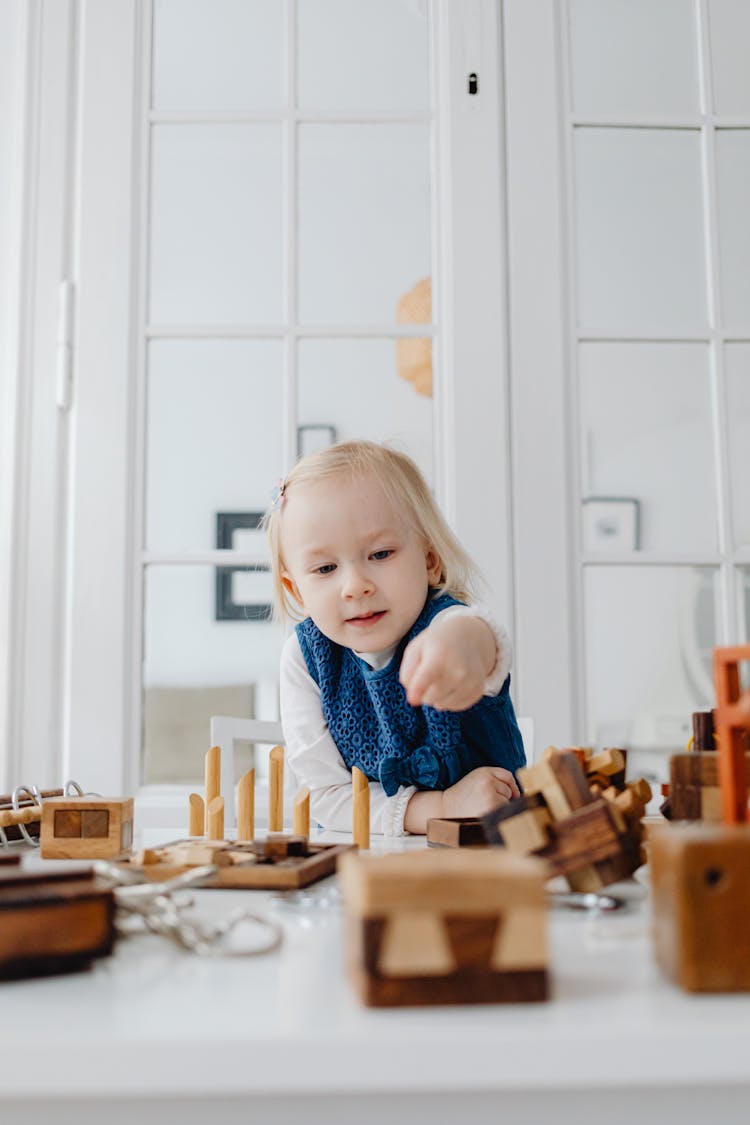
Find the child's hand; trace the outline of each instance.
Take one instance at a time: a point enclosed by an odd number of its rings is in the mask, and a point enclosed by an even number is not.
[[[520,796],[520,792],[513,774],[506,769],[499,767],[479,767],[466,775],[443,793],[443,815],[447,817],[478,817]]]
[[[408,703],[414,707],[424,705],[440,710],[464,711],[481,699],[487,676],[495,664],[497,655],[495,638],[489,626],[481,618],[449,614],[438,614],[430,625],[407,645],[401,662],[400,680],[406,690]]]

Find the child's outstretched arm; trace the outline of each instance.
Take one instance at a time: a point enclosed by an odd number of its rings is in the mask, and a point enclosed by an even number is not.
[[[510,666],[510,642],[504,629],[492,626],[485,611],[453,606],[438,614],[426,629],[413,639],[405,649],[401,664],[400,679],[406,691],[409,704],[413,706],[429,706],[439,710],[465,711],[479,701],[486,690],[487,680],[491,673],[498,682],[493,695],[501,687]]]

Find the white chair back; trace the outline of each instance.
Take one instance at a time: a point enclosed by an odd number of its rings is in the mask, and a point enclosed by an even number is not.
[[[235,779],[234,776],[234,744],[237,739],[267,746],[283,745],[283,733],[281,723],[263,720],[240,718],[228,716],[212,716],[210,720],[210,745],[221,747],[221,792],[225,800],[225,826],[234,828],[236,824]],[[255,776],[265,779],[267,775],[267,762],[263,763],[259,761]]]

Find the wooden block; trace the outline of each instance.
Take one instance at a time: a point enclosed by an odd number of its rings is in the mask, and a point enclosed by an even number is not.
[[[390,976],[423,976],[442,975],[455,971],[456,965],[448,935],[440,915],[427,911],[403,911],[389,918],[385,925],[379,949],[377,965],[378,972]]]
[[[80,815],[81,819],[81,836],[85,838],[94,839],[98,839],[107,838],[109,833],[109,811],[106,809],[91,809],[81,811]]]
[[[73,839],[80,838],[82,834],[81,817],[81,811],[78,809],[66,809],[56,809],[53,824],[53,834],[56,839]]]
[[[163,846],[155,850],[156,854],[162,857],[162,861],[171,865],[185,868],[209,865],[220,866],[231,862],[227,852],[228,844],[222,840],[206,840],[196,839]]]
[[[650,832],[650,858],[654,944],[657,962],[668,977],[685,990],[693,992],[750,992],[750,964],[745,937],[750,931],[750,829],[742,825],[696,825],[663,825]]]
[[[739,669],[742,662],[750,661],[750,645],[719,648],[714,649],[714,679],[717,703],[715,715],[715,728],[719,752],[719,770],[722,799],[722,819],[724,824],[745,824],[748,818],[747,801],[748,791],[747,744],[747,733],[750,728],[750,691],[741,691]]]
[[[20,978],[81,969],[87,966],[93,958],[107,955],[113,950],[114,934],[114,894],[92,875],[77,872],[49,875],[42,873],[30,874],[23,868],[8,869],[4,867],[0,876],[0,979]]]
[[[486,839],[489,844],[505,845],[500,829],[502,822],[508,818],[513,817],[525,811],[532,809],[547,809],[546,803],[541,793],[527,794],[519,798],[507,802],[480,818]]]
[[[558,872],[568,875],[576,870],[616,856],[622,848],[620,836],[624,829],[624,821],[615,806],[602,798],[594,804],[578,810],[563,820],[555,823],[554,841],[540,853],[548,858]]]
[[[644,778],[639,778],[629,783],[627,787],[633,791],[639,801],[645,806],[651,801],[653,794],[651,786]]]
[[[582,767],[575,755],[557,751],[536,765],[522,768],[518,772],[518,779],[525,794],[542,793],[554,820],[562,818],[591,802],[593,798]]]
[[[607,776],[619,773],[625,769],[625,760],[621,750],[614,748],[604,750],[598,754],[594,755],[587,760],[585,769],[587,775],[594,773],[601,773]]]
[[[268,822],[269,832],[282,832],[284,816],[283,807],[284,749],[280,746],[275,746],[271,751],[269,757],[269,811]]]
[[[498,926],[491,958],[492,968],[498,970],[516,970],[543,969],[547,966],[549,958],[545,907],[518,906],[507,911],[502,918]]]
[[[206,818],[203,798],[198,793],[191,793],[189,797],[189,835],[193,837],[204,836]]]
[[[263,840],[253,841],[252,848],[257,855],[270,858],[283,858],[295,856],[304,856],[308,854],[308,839],[305,835],[270,834]]]
[[[353,841],[362,851],[370,849],[370,803],[369,782],[365,773],[355,766],[352,770],[353,804]]]
[[[352,853],[342,857],[339,869],[340,884],[355,913],[363,917],[381,917],[393,911],[417,908],[463,915],[485,915],[513,905],[544,905],[544,881],[548,873],[546,865],[535,859],[513,855],[503,848],[482,849],[440,849],[372,856]]]
[[[254,839],[254,810],[255,788],[255,769],[250,769],[239,779],[237,795],[238,806],[237,817],[237,839],[242,841]]]
[[[699,820],[707,818],[704,806],[706,791],[712,791],[707,801],[710,808],[709,820],[716,820],[716,793],[719,789],[719,755],[715,752],[689,752],[671,756],[670,761],[670,801],[673,820]],[[750,752],[745,759],[750,768]]]
[[[347,966],[363,1001],[371,1006],[387,1006],[541,1000],[547,998],[545,867],[532,860],[516,858],[501,849],[461,850],[454,849],[373,856],[354,853],[341,859],[340,879],[345,901]]]
[[[209,749],[205,756],[204,766],[205,782],[205,816],[204,832],[210,839],[212,835],[209,826],[209,808],[213,800],[220,795],[221,763],[221,747],[215,746]]]
[[[133,841],[133,798],[68,797],[64,798],[51,798],[43,802],[40,837],[40,853],[42,858],[59,859],[112,859],[129,852]],[[107,819],[107,835],[90,834],[101,832],[105,815]],[[87,834],[83,834],[83,825],[87,826]]]
[[[706,712],[693,712],[692,717],[693,741],[693,751],[697,752],[716,751],[713,711]]]
[[[501,838],[506,847],[518,855],[526,855],[540,850],[549,844],[552,821],[547,808],[536,808],[523,811],[514,816],[506,818],[499,822],[498,829]]]
[[[207,806],[207,833],[209,838],[214,840],[223,839],[224,835],[224,798],[221,796],[215,796]]]
[[[427,828],[426,839],[429,847],[467,847],[486,846],[487,842],[483,825],[480,818],[430,818],[427,822]]]
[[[310,823],[310,792],[309,788],[303,787],[299,792],[295,798],[293,805],[293,834],[309,837]]]

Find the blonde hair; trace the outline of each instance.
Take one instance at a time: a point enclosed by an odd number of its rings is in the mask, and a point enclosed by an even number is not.
[[[304,457],[296,463],[280,486],[280,497],[262,521],[268,533],[274,584],[274,616],[276,620],[300,620],[303,615],[281,581],[286,568],[282,546],[282,531],[284,516],[284,498],[298,485],[329,479],[338,475],[354,478],[372,477],[380,484],[393,507],[438,555],[441,566],[437,592],[447,593],[463,602],[473,600],[481,577],[477,567],[459,543],[436,504],[422,473],[410,457],[386,445],[363,440],[338,443]]]

